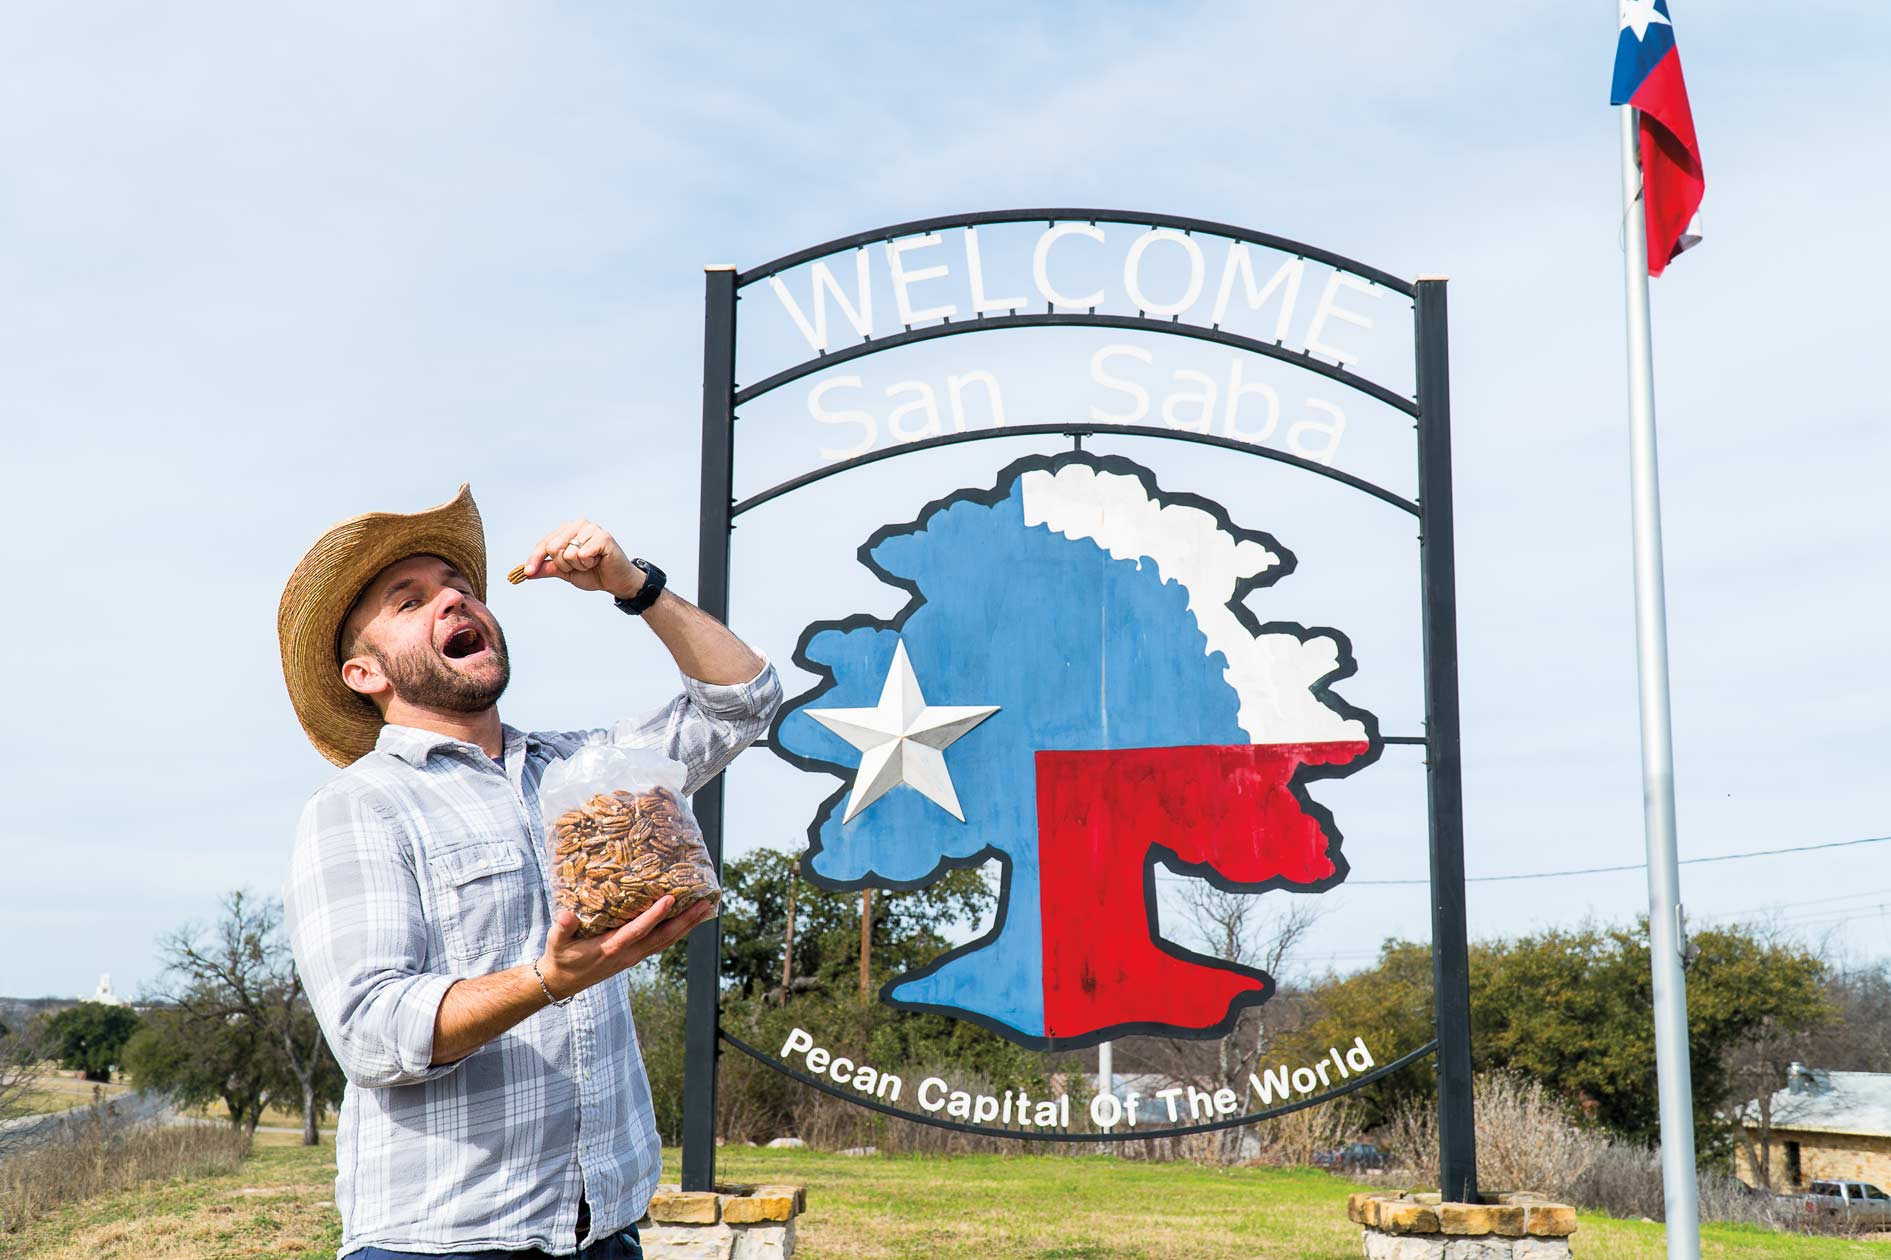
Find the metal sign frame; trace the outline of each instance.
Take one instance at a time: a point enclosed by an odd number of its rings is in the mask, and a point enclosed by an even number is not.
[[[1120,1134],[1016,1132],[924,1116],[839,1091],[721,1030],[719,1020],[721,934],[719,917],[698,926],[689,937],[682,1182],[685,1190],[710,1190],[714,1184],[717,1056],[725,1042],[807,1085],[898,1117],[984,1135],[1036,1140],[1096,1142],[1210,1131],[1272,1118],[1358,1088],[1435,1052],[1437,1057],[1441,1190],[1449,1201],[1474,1201],[1476,1192],[1461,779],[1446,286],[1444,277],[1421,277],[1413,283],[1326,249],[1231,225],[1178,216],[1086,208],[1036,208],[945,216],[901,223],[824,242],[745,271],[715,266],[706,271],[698,604],[713,616],[728,620],[732,532],[737,517],[777,498],[879,460],[953,444],[1026,435],[1082,437],[1106,434],[1186,441],[1265,458],[1331,479],[1411,514],[1419,521],[1425,728],[1423,735],[1382,735],[1380,743],[1423,748],[1427,779],[1435,1040],[1332,1091],[1269,1110],[1199,1124]],[[837,461],[736,502],[732,494],[736,407],[833,365],[907,345],[974,332],[1061,325],[1190,337],[1281,361],[1328,378],[1412,417],[1417,433],[1417,500],[1292,453],[1223,437],[1150,426],[1096,422],[1014,425],[933,436]],[[1364,279],[1414,301],[1415,396],[1408,397],[1306,352],[1220,330],[1151,317],[1046,311],[1005,314],[924,326],[821,353],[743,388],[736,384],[737,304],[740,290],[808,262],[894,239],[946,229],[1036,222],[1112,223],[1203,235],[1288,253]],[[695,796],[695,811],[712,858],[721,863],[724,785],[720,776]]]

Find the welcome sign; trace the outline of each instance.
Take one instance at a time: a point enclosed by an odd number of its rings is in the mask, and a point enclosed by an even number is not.
[[[990,930],[881,988],[882,1002],[972,1022],[1024,1047],[1060,1052],[1140,1033],[1201,1040],[1228,1034],[1242,1010],[1272,997],[1274,976],[1184,947],[1160,922],[1157,870],[1237,893],[1323,893],[1348,879],[1342,822],[1318,797],[1321,782],[1367,773],[1390,747],[1412,744],[1426,759],[1440,1040],[1417,1048],[1336,1045],[1314,1063],[1263,1065],[1241,1089],[1170,1086],[1101,1095],[1073,1113],[1070,1097],[986,1092],[900,1065],[864,1062],[799,1026],[779,1046],[753,1047],[716,1026],[716,923],[698,928],[691,952],[689,1095],[685,1112],[685,1184],[713,1180],[713,1052],[718,1040],[830,1094],[924,1123],[1034,1140],[1097,1140],[1229,1128],[1335,1096],[1437,1051],[1449,1172],[1468,1167],[1469,1079],[1442,281],[1410,282],[1315,247],[1203,220],[1085,210],[1021,210],[916,222],[828,242],[750,271],[707,274],[702,603],[726,616],[735,520],[782,495],[812,493],[866,464],[1004,436],[1076,444],[1011,460],[952,492],[916,501],[861,541],[857,559],[894,602],[890,613],[833,607],[801,632],[793,660],[814,681],[777,715],[770,748],[827,787],[808,826],[803,872],[829,890],[921,888],[953,868],[996,864],[1000,898]],[[1086,435],[1187,442],[1267,459],[1360,492],[1417,520],[1422,537],[1425,731],[1389,734],[1345,692],[1357,666],[1347,633],[1268,611],[1300,569],[1295,537],[1317,538],[1324,524],[1215,500],[1131,457],[1082,449]],[[1417,496],[1340,460],[1350,412],[1400,412],[1418,427]],[[947,370],[871,380],[862,359],[978,335]],[[803,470],[742,499],[733,493],[737,407],[757,452]],[[698,814],[719,853],[720,784],[697,797]],[[736,384],[736,297],[747,292],[742,341],[754,384]]]

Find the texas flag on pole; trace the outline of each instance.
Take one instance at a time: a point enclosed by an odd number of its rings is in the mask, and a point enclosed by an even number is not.
[[[1631,106],[1640,111],[1640,144],[1649,274],[1659,276],[1669,261],[1701,240],[1697,216],[1704,189],[1703,169],[1667,0],[1619,0],[1620,27],[1610,103]]]

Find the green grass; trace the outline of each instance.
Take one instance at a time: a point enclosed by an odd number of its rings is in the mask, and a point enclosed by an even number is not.
[[[799,1181],[809,1185],[809,1212],[800,1229],[802,1260],[900,1260],[962,1255],[1005,1260],[1350,1260],[1360,1255],[1359,1229],[1346,1219],[1345,1202],[1359,1185],[1318,1171],[1301,1169],[1216,1169],[1184,1164],[1150,1164],[1097,1156],[844,1157],[810,1151],[722,1148],[717,1175],[735,1181]],[[1837,1239],[1788,1237],[1742,1227],[1711,1225],[1703,1230],[1703,1260],[1834,1260],[1851,1257],[1891,1260],[1891,1245]],[[1574,1241],[1575,1255],[1596,1260],[1663,1260],[1666,1244],[1661,1226],[1583,1214]],[[665,1180],[677,1179],[677,1151],[665,1151]]]
[[[946,1255],[1004,1260],[1352,1260],[1359,1255],[1359,1231],[1345,1219],[1344,1203],[1357,1184],[1313,1170],[1229,1169],[1122,1161],[1103,1156],[877,1156],[853,1158],[811,1151],[722,1148],[717,1173],[731,1181],[794,1181],[809,1186],[809,1212],[799,1223],[799,1260],[935,1260]],[[341,1231],[332,1200],[333,1148],[261,1144],[235,1173],[156,1184],[65,1209],[18,1236],[0,1235],[0,1260],[300,1260],[333,1255]],[[1738,1227],[1711,1225],[1703,1230],[1703,1260],[1891,1260],[1891,1243],[1791,1237]],[[1662,1227],[1584,1214],[1574,1242],[1576,1255],[1591,1260],[1663,1260]],[[665,1150],[665,1180],[676,1180],[678,1151]]]

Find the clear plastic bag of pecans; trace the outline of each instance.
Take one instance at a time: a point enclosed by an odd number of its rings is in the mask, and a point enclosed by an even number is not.
[[[586,747],[547,768],[540,785],[540,804],[550,850],[554,908],[571,910],[579,921],[578,936],[605,934],[638,916],[665,895],[676,897],[668,918],[704,901],[718,903],[722,889],[684,793],[685,767],[655,751],[601,745]]]

